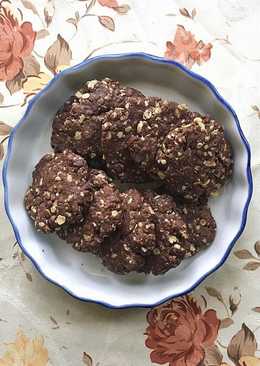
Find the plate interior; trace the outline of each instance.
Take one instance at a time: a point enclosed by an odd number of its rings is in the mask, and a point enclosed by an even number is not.
[[[99,60],[64,73],[41,94],[17,129],[14,137],[8,166],[7,179],[9,202],[9,210],[20,236],[24,249],[34,260],[47,277],[65,288],[78,297],[110,304],[116,306],[139,304],[148,305],[182,292],[189,288],[220,262],[238,231],[241,225],[243,209],[247,200],[248,184],[246,175],[247,155],[232,114],[225,108],[202,82],[188,75],[176,66],[142,59],[138,57],[117,59],[109,58],[105,60]],[[205,114],[209,114],[224,126],[227,138],[231,141],[235,160],[234,173],[232,180],[223,190],[218,198],[209,202],[218,227],[216,239],[210,247],[193,258],[184,261],[182,265],[161,276],[133,274],[125,276],[116,275],[106,270],[100,263],[99,259],[89,254],[79,253],[53,235],[44,235],[36,232],[23,206],[24,193],[31,181],[31,174],[34,166],[43,155],[51,150],[50,144],[51,126],[53,117],[63,102],[87,80],[104,78],[108,77],[120,80],[123,84],[140,89],[144,94],[156,96],[188,104],[191,109]]]

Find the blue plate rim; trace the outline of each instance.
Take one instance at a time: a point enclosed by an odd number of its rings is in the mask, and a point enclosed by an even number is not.
[[[244,230],[246,224],[249,205],[253,194],[253,184],[251,168],[251,151],[250,146],[243,132],[238,118],[235,111],[231,106],[220,94],[214,85],[208,80],[202,76],[188,69],[178,62],[143,52],[137,52],[135,53],[127,53],[100,55],[87,59],[76,65],[68,68],[53,77],[53,78],[41,91],[30,100],[23,116],[13,129],[9,138],[6,156],[4,162],[2,172],[2,176],[4,191],[4,202],[5,210],[14,232],[15,237],[19,245],[25,254],[31,261],[40,274],[49,282],[61,288],[70,295],[75,298],[84,302],[89,302],[101,305],[111,309],[134,308],[148,308],[156,306],[174,298],[188,294],[198,286],[210,275],[219,269],[226,261],[232,249]],[[225,253],[216,266],[202,276],[191,286],[187,289],[176,294],[167,296],[160,300],[149,304],[144,304],[140,303],[130,304],[116,305],[103,301],[96,300],[86,297],[82,297],[77,295],[69,289],[47,276],[36,261],[24,247],[19,231],[10,212],[9,205],[8,187],[7,178],[8,165],[11,157],[13,140],[17,129],[26,119],[33,106],[41,96],[45,94],[56,81],[65,75],[69,74],[97,61],[106,61],[116,59],[121,60],[131,58],[138,58],[158,64],[166,64],[177,67],[189,76],[201,82],[212,92],[215,97],[232,115],[235,121],[242,142],[245,147],[247,155],[247,165],[246,172],[248,188],[247,198],[243,209],[241,223],[238,231],[234,238],[229,244]]]

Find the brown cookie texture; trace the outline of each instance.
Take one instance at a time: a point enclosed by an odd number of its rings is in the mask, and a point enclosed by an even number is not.
[[[108,177],[106,173],[104,171],[96,169],[90,169],[89,172],[89,178],[87,184],[87,188],[90,193],[92,193],[92,195],[97,191],[98,191],[111,183],[112,183],[112,179]]]
[[[145,265],[143,268],[143,272],[147,274],[151,273],[156,276],[165,274],[167,272],[172,269],[177,267],[181,263],[183,258],[170,251],[164,251],[166,252],[159,255],[155,255],[147,257]]]
[[[102,126],[102,148],[108,172],[113,176],[121,181],[137,183],[150,181],[155,178],[152,176],[156,153],[158,149],[158,145],[170,129],[171,124],[177,119],[173,113],[175,110],[175,103],[164,101],[159,98],[153,97],[139,97],[134,96],[126,99],[124,106],[115,108],[106,113],[104,122]]]
[[[146,97],[144,100],[142,114],[139,118],[138,122],[135,127],[134,133],[128,142],[131,157],[142,169],[146,173],[148,177],[156,177],[157,173],[155,161],[157,150],[173,124],[174,126],[178,120],[175,115],[176,103],[153,97]]]
[[[123,215],[121,225],[118,229],[116,235],[112,236],[106,245],[103,246],[100,254],[104,265],[113,272],[120,274],[125,274],[133,271],[142,272],[145,262],[145,257],[150,254],[155,246],[155,226],[153,220],[153,215],[154,213],[150,205],[145,202],[142,194],[135,189],[131,189],[121,194],[122,201]]]
[[[173,197],[167,194],[158,194],[155,192],[151,190],[145,190],[143,193],[146,201],[149,203],[155,212],[155,214],[159,213],[160,214],[169,214],[173,212],[174,211],[176,211],[177,207],[176,203]]]
[[[115,108],[106,113],[103,120],[101,142],[103,154],[103,158],[105,162],[108,173],[113,177],[120,180],[122,182],[130,182],[135,183],[146,182],[148,179],[141,168],[139,166],[132,158],[130,154],[128,141],[130,141],[135,133],[136,127],[143,113],[144,103],[144,97],[131,97],[126,100],[125,107]]]
[[[124,215],[121,228],[117,235],[111,239],[109,245],[103,247],[104,252],[101,255],[104,265],[112,271],[123,274],[133,271],[156,274],[161,274],[178,265],[184,257],[185,253],[180,246],[174,248],[174,244],[181,242],[185,242],[185,234],[186,227],[180,216],[174,210],[176,206],[169,198],[168,211],[163,203],[167,200],[166,196],[159,200],[160,196],[154,194],[150,191],[141,192],[135,189],[130,189],[122,194]],[[172,235],[175,234],[176,238]]]
[[[201,197],[208,197],[215,194],[225,183],[230,177],[232,173],[233,161],[230,146],[225,138],[223,129],[217,122],[206,117],[195,117],[193,120],[171,129],[165,138],[156,156],[157,163],[160,168],[160,177],[165,183],[166,189],[170,192],[187,200],[197,200]]]
[[[158,208],[156,215],[156,247],[147,262],[146,268],[147,272],[151,272],[156,275],[164,273],[170,269],[175,267],[180,264],[186,253],[189,249],[189,246],[187,242],[187,228],[185,223],[174,207],[173,210],[165,212],[165,209],[161,210]]]
[[[105,79],[100,81],[94,80],[85,83],[79,91],[67,101],[61,109],[57,113],[53,122],[53,129],[51,139],[51,144],[55,151],[62,151],[65,149],[69,149],[89,160],[99,160],[102,158],[101,143],[101,132],[102,116],[104,112],[108,111],[116,106],[120,106],[124,102],[125,98],[133,96],[142,96],[142,93],[132,88],[120,86],[119,82]]]
[[[143,268],[145,264],[145,259],[142,255],[135,252],[130,248],[128,242],[128,238],[119,238],[112,241],[102,248],[102,252],[101,257],[103,265],[107,268],[114,273],[123,275],[132,272],[143,272]]]
[[[33,221],[37,229],[46,233],[55,231],[66,225],[77,223],[83,221],[83,212],[85,208],[89,206],[91,199],[86,188],[89,172],[87,164],[83,158],[69,151],[65,151],[62,153],[48,154],[43,157],[36,166],[33,172],[33,178],[32,183],[26,193],[24,201],[26,210]]]
[[[146,274],[151,272],[155,275],[163,274],[172,268],[178,266],[185,257],[189,257],[195,253],[194,245],[190,238],[191,232],[189,228],[189,224],[192,219],[191,211],[189,218],[183,214],[182,208],[186,213],[185,206],[180,208],[171,195],[163,194],[159,195],[151,191],[146,191],[145,196],[155,213],[156,233],[156,246],[153,251],[153,254],[147,258],[145,269]]]
[[[167,195],[158,195],[151,191],[140,192],[135,189],[131,189],[122,194],[124,214],[121,227],[114,238],[110,238],[109,245],[102,247],[101,257],[104,265],[112,271],[123,274],[133,271],[148,273],[152,273],[156,275],[162,274],[179,265],[184,258],[193,255],[197,248],[190,239],[198,219],[200,219],[205,216],[205,209],[200,209],[197,213],[196,209],[185,211],[187,215],[183,213],[182,208],[179,209],[172,197]],[[144,261],[140,262],[140,255]],[[193,225],[189,229],[189,223]]]
[[[61,152],[65,149],[69,149],[88,160],[98,159],[100,160],[102,155],[100,147],[101,127],[101,121],[99,117],[88,112],[87,114],[84,110],[84,104],[73,102],[69,111],[63,111],[63,110],[56,115],[53,122],[53,127],[51,139],[51,144],[55,151]]]
[[[132,249],[135,253],[139,253],[144,256],[148,255],[152,252],[156,245],[155,225],[155,221],[154,212],[150,204],[145,201],[143,196],[138,190],[134,189],[130,189],[122,194],[123,198],[123,203],[124,217],[123,224],[121,230],[121,236],[125,237],[129,247],[131,251]]]
[[[125,103],[125,99],[129,97],[143,97],[143,94],[139,90],[129,87],[122,86],[119,81],[108,79],[110,78],[106,78],[102,80],[92,80],[85,83],[82,87],[76,94],[77,98],[78,96],[81,101],[82,97],[85,101],[87,99],[91,109],[94,114],[100,114],[101,112],[105,112],[113,108],[123,106]]]
[[[190,256],[195,254],[200,250],[205,248],[211,244],[215,238],[216,232],[216,223],[209,207],[205,204],[201,205],[189,205],[179,205],[178,210],[183,219],[187,223],[188,231],[188,240],[191,244],[192,251],[185,256]]]
[[[122,202],[120,193],[114,185],[110,183],[108,179],[103,172],[98,171],[94,171],[88,183],[88,189],[91,193],[92,200],[89,209],[85,214],[84,221],[78,225],[72,225],[59,232],[58,235],[72,245],[76,250],[98,254],[106,238],[113,234],[121,224],[122,218]]]

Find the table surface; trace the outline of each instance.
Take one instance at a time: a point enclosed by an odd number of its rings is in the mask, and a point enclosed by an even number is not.
[[[37,93],[57,72],[88,57],[103,53],[134,51],[143,51],[178,60],[211,80],[236,110],[252,149],[252,166],[254,182],[254,193],[245,231],[223,267],[200,285],[190,296],[173,300],[155,309],[110,310],[94,304],[82,303],[43,279],[24,256],[15,241],[13,233],[1,203],[0,214],[0,365],[38,366],[55,365],[143,366],[154,364],[168,364],[172,366],[218,365],[222,364],[246,366],[260,365],[260,302],[259,292],[260,254],[259,196],[260,168],[260,66],[259,30],[260,4],[259,0],[161,0],[25,0],[9,1],[3,0],[0,6],[1,21],[0,26],[0,138],[5,141],[0,145],[0,158],[4,157],[9,131],[21,117],[31,96]]]

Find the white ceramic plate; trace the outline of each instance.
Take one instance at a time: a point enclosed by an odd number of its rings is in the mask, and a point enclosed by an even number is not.
[[[196,286],[208,275],[217,269],[223,264],[234,244],[243,231],[246,221],[247,211],[252,192],[252,181],[250,167],[250,150],[235,113],[218,93],[211,83],[177,63],[145,54],[123,54],[115,55],[99,56],[86,61],[59,74],[31,101],[24,116],[13,131],[9,140],[8,151],[3,170],[3,177],[5,192],[5,205],[8,216],[11,222],[18,242],[24,251],[44,277],[63,288],[72,295],[82,300],[97,302],[111,307],[152,306],[168,299],[188,292]],[[50,141],[52,119],[58,109],[70,95],[74,93],[86,80],[108,77],[120,80],[123,84],[138,88],[147,95],[153,95],[188,104],[191,109],[211,116],[222,123],[233,149],[235,161],[233,179],[225,187],[221,195],[209,203],[217,223],[218,228],[215,240],[209,248],[192,258],[185,260],[182,265],[161,276],[135,274],[120,276],[107,271],[95,257],[77,252],[53,235],[43,235],[36,231],[24,208],[23,199],[26,190],[31,181],[31,174],[35,165],[42,156],[51,150]]]

